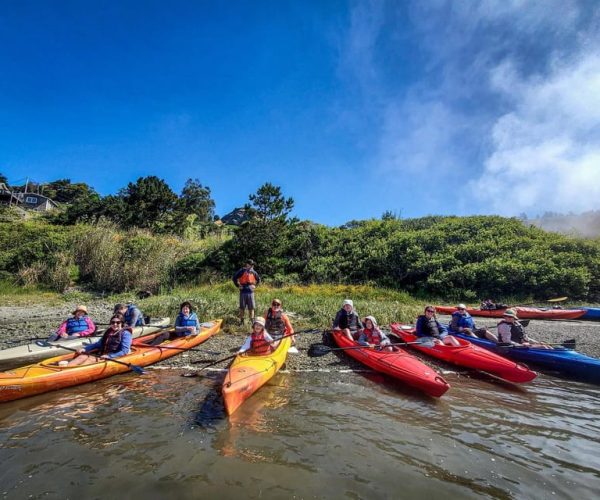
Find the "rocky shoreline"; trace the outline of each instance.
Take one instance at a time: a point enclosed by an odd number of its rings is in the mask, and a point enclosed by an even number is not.
[[[50,306],[42,305],[32,307],[0,306],[0,348],[4,349],[25,343],[27,339],[36,337],[45,338],[71,313],[72,305]],[[568,321],[547,321],[535,320],[530,322],[527,331],[531,337],[544,342],[559,342],[572,338],[576,339],[578,352],[600,358],[600,322]],[[310,332],[297,335],[297,347],[301,353],[288,356],[287,369],[292,371],[307,370],[337,371],[365,369],[365,367],[342,353],[332,353],[321,357],[309,358],[306,352],[312,343],[322,343],[322,331]],[[206,352],[192,352],[180,354],[162,362],[157,367],[202,367],[202,364],[194,364],[194,361],[208,359],[215,360],[235,353],[244,340],[246,334],[221,332],[199,347]],[[88,304],[88,309],[92,318],[99,323],[107,323],[114,304],[103,301],[96,301]],[[475,318],[478,326],[485,326],[493,330],[497,320],[488,318]],[[440,367],[439,362],[433,361],[426,357],[419,355],[422,360],[434,367]],[[439,316],[441,323],[449,322],[449,316]],[[216,368],[226,366],[226,362]]]

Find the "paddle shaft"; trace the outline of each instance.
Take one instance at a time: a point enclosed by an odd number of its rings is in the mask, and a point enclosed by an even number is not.
[[[126,366],[130,368],[138,373],[144,373],[144,370],[139,366],[133,364],[120,361],[110,358],[104,358],[100,356],[93,354],[87,354],[94,357],[100,360],[109,361]],[[78,353],[80,352],[76,349],[60,345],[60,344],[47,343],[48,346],[56,347],[59,348]]]
[[[201,371],[207,368],[215,365],[225,361],[233,359],[238,356],[239,352],[235,354],[215,361],[208,364],[197,370],[197,372]],[[309,329],[311,330],[306,330],[295,332],[292,334],[285,335],[279,338],[274,340],[273,342],[278,342],[283,339],[291,337],[298,334],[320,331],[316,329]],[[193,361],[192,364],[198,364],[204,361],[199,360],[197,361]]]

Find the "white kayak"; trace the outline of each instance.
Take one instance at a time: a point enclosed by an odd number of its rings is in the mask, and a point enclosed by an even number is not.
[[[19,366],[35,363],[47,358],[69,353],[69,350],[56,347],[42,346],[35,342],[11,348],[0,350],[0,371],[4,371]],[[148,325],[133,328],[133,338],[147,335],[161,330],[168,327],[170,322],[170,317],[152,319]],[[95,335],[73,339],[52,341],[53,344],[60,344],[71,349],[78,349],[89,343],[93,343],[100,339],[105,330],[105,328],[97,331]]]

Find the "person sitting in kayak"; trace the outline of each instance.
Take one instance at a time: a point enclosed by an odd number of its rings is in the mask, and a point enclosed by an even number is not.
[[[131,303],[129,304],[116,304],[114,308],[113,314],[121,314],[124,318],[125,325],[132,327],[141,326],[145,325],[144,318],[143,314],[135,304]]]
[[[374,317],[372,316],[366,316],[363,321],[364,327],[359,337],[358,342],[359,344],[370,347],[375,347],[381,350],[390,351],[395,351],[388,337],[380,330]]]
[[[498,336],[498,344],[504,344],[521,345],[531,347],[547,349],[552,349],[552,347],[542,342],[537,342],[526,335],[523,325],[519,322],[516,312],[512,309],[507,309],[503,314],[503,319],[497,324]]]
[[[96,331],[96,326],[88,315],[87,307],[83,305],[79,305],[74,310],[71,317],[62,322],[57,331],[48,338],[49,341],[53,341],[63,339],[69,339],[90,336]]]
[[[280,299],[273,299],[271,306],[267,311],[264,317],[265,321],[265,329],[275,340],[279,340],[283,336],[291,336],[292,344],[295,344],[295,339],[293,335],[294,331],[287,315],[282,311],[282,303]]]
[[[451,322],[448,327],[449,334],[460,333],[473,337],[484,338],[494,342],[498,341],[496,336],[485,328],[476,328],[473,318],[467,311],[465,304],[459,304],[456,307],[457,311],[453,312]]]
[[[239,353],[246,353],[258,355],[263,355],[271,353],[280,342],[274,340],[265,329],[265,319],[261,317],[254,318],[251,334],[246,339],[239,351]]]
[[[104,359],[114,359],[129,354],[132,340],[132,333],[131,328],[125,325],[123,316],[119,314],[111,316],[109,328],[104,333],[101,339],[94,343],[88,344],[82,349],[78,349],[76,357],[69,361],[68,366],[75,366],[93,364],[101,361]],[[96,355],[85,354],[93,350],[98,350]]]
[[[195,312],[193,312],[193,308],[190,302],[184,301],[180,306],[180,311],[176,318],[175,325],[175,332],[177,337],[193,335],[197,335],[200,330],[200,326],[199,321]]]
[[[342,308],[337,313],[333,323],[333,330],[341,330],[350,340],[355,341],[358,337],[358,332],[363,329],[363,325],[358,315],[354,309],[352,300],[347,299],[343,301]]]
[[[424,310],[424,314],[419,316],[416,323],[416,336],[429,339],[436,343],[456,346],[460,346],[460,343],[451,335],[449,335],[447,330],[437,319],[435,315],[435,309],[432,305],[427,305]]]

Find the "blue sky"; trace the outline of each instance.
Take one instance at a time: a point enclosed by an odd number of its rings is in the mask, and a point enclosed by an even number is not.
[[[273,182],[295,199],[295,216],[337,226],[349,220],[379,217],[387,209],[407,218],[429,214],[528,213],[600,209],[600,5],[594,1],[557,0],[407,1],[204,2],[198,1],[6,1],[0,4],[0,169],[14,183],[28,177],[40,182],[63,178],[87,182],[106,196],[141,176],[158,175],[178,193],[189,176],[210,187],[220,216],[245,203],[263,182]]]

